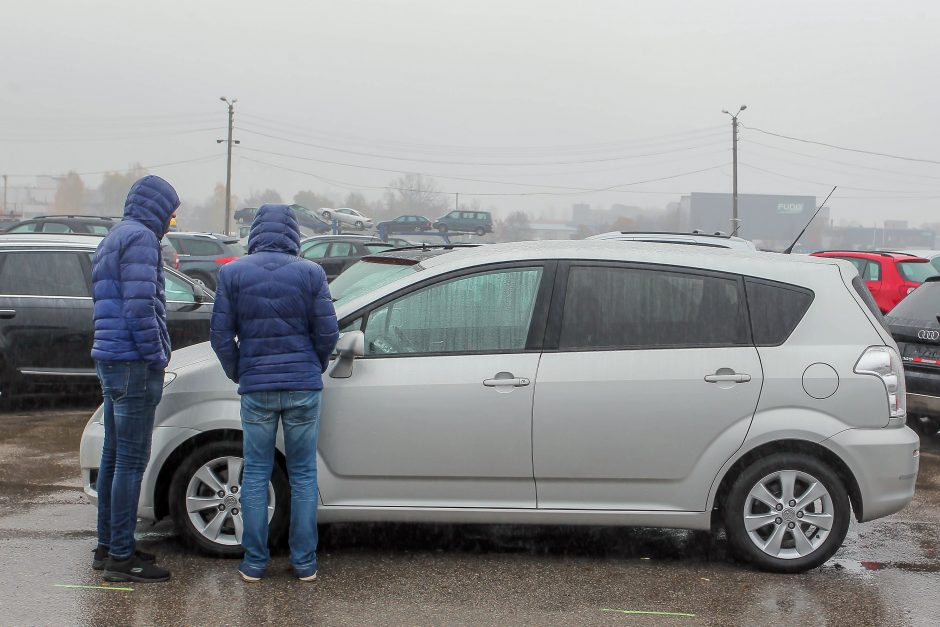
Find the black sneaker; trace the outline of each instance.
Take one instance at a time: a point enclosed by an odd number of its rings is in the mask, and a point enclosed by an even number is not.
[[[109,556],[109,551],[108,547],[99,546],[93,550],[93,560],[92,569],[98,571],[103,570],[106,562]],[[156,562],[156,556],[150,553],[139,550],[135,551],[135,555],[144,561],[151,562]]]
[[[171,573],[166,569],[144,560],[135,554],[125,560],[117,560],[109,557],[104,570],[103,579],[110,582],[134,582],[143,583],[162,582],[170,579]]]

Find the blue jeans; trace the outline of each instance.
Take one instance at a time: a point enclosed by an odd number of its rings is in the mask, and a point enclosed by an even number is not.
[[[318,537],[316,524],[318,499],[316,457],[319,426],[320,391],[270,391],[243,394],[241,398],[241,415],[243,431],[243,453],[244,459],[241,501],[243,522],[242,543],[246,553],[239,569],[249,576],[262,576],[270,558],[268,543],[268,487],[274,463],[276,435],[279,421],[283,426],[286,460],[291,492],[291,513],[289,537],[292,565],[298,577],[305,577],[317,572],[316,552]]]
[[[116,560],[128,559],[135,551],[134,531],[137,523],[137,513],[142,477],[149,460],[156,407],[162,398],[164,370],[150,370],[143,361],[128,362],[95,362],[103,393],[103,419],[105,432],[97,482],[98,504],[97,532],[99,545],[109,547],[109,555]]]

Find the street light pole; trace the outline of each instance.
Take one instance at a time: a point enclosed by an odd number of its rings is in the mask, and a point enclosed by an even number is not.
[[[738,116],[748,107],[742,104],[738,111],[733,114],[726,110],[721,111],[732,117],[732,128],[733,136],[732,141],[733,163],[733,172],[732,176],[733,180],[732,199],[732,236],[736,235],[739,229],[738,206],[737,177],[738,166],[737,152],[738,130]]]
[[[231,204],[231,180],[232,150],[233,144],[239,144],[237,140],[233,141],[234,105],[238,99],[229,100],[225,97],[220,97],[220,100],[228,104],[228,131],[227,140],[217,140],[217,143],[227,142],[227,162],[226,175],[225,198],[225,214],[223,226],[223,232],[226,236],[230,234]]]

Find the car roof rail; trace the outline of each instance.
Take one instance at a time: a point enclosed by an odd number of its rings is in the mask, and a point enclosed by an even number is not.
[[[93,219],[109,221],[123,219],[115,216],[104,216],[81,214],[46,214],[29,218],[32,220],[51,218],[76,218]]]

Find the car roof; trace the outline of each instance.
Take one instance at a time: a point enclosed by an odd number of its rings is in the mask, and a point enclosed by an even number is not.
[[[892,259],[896,261],[913,261],[920,262],[929,260],[922,257],[903,252],[883,251],[864,251],[842,250],[829,250],[825,251],[818,251],[811,254],[811,256],[846,256],[862,258],[872,260],[877,260]]]
[[[330,234],[328,235],[320,235],[308,237],[301,240],[301,244],[307,243],[313,241],[358,241],[363,242],[370,241],[382,242],[382,240],[376,236],[366,235],[356,235]]]
[[[756,246],[748,240],[739,237],[719,233],[651,231],[613,231],[588,237],[587,239],[592,240],[650,241],[664,243],[692,243],[701,245],[755,250]]]
[[[0,245],[21,246],[35,246],[70,245],[96,248],[102,239],[102,236],[87,234],[46,234],[42,233],[24,234],[13,234],[5,233],[0,235]]]

